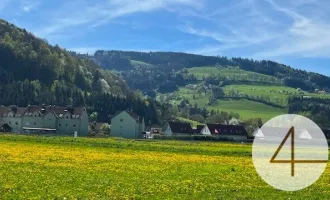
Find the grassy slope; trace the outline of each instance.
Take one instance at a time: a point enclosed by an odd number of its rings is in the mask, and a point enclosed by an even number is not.
[[[215,76],[219,75],[228,77],[230,79],[234,78],[232,77],[237,77],[242,78],[246,77],[249,79],[256,80],[256,81],[260,78],[270,79],[269,78],[276,80],[274,77],[258,73],[247,71],[240,69],[236,67],[224,68],[219,67],[215,67],[209,66],[211,67],[201,67],[189,68],[188,71],[193,74],[200,80],[201,80],[203,76],[208,76],[215,75]]]
[[[189,99],[190,104],[194,105],[195,103],[201,108],[205,107],[210,110],[217,110],[222,111],[239,113],[242,119],[257,118],[261,118],[265,122],[270,119],[278,115],[283,114],[287,112],[285,109],[281,109],[270,106],[260,103],[243,99],[239,100],[218,100],[216,104],[211,106],[207,106],[208,98],[209,94],[201,94],[196,91],[183,88],[179,88],[179,91],[175,95],[179,99],[171,101],[174,104],[178,104],[183,99]],[[195,100],[193,97],[195,94]]]
[[[111,199],[258,199],[330,199],[330,190],[328,186],[330,181],[330,167],[327,168],[325,174],[312,186],[307,189],[292,193],[279,191],[267,185],[257,174],[253,166],[251,155],[251,145],[221,143],[164,141],[143,141],[102,139],[34,137],[0,135],[0,142],[0,196],[4,199]]]
[[[208,106],[209,109],[220,110],[228,112],[232,112],[239,113],[241,118],[244,119],[257,118],[261,118],[263,122],[265,122],[270,119],[276,116],[286,113],[286,110],[284,109],[275,108],[271,106],[266,105],[262,103],[247,100],[243,99],[239,100],[234,100],[228,99],[230,100],[218,100],[216,104],[211,106]]]
[[[266,86],[256,85],[229,85],[225,87],[225,91],[227,92],[232,89],[236,91],[251,95],[252,96],[264,96],[269,97],[273,103],[282,104],[279,102],[283,102],[282,106],[283,105],[286,106],[287,104],[287,100],[289,96],[299,95],[299,92],[294,88],[289,87],[285,86],[278,86],[270,85]],[[321,98],[330,98],[330,94],[318,94],[314,93],[304,92],[303,95]]]

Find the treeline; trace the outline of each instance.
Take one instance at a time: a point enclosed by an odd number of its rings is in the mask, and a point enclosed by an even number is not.
[[[161,108],[158,103],[151,99],[146,99],[144,100],[132,94],[124,98],[118,96],[114,96],[108,93],[102,93],[104,94],[97,93],[99,94],[95,94],[89,95],[86,99],[86,103],[88,106],[89,113],[96,112],[97,114],[97,120],[101,122],[110,122],[112,117],[119,111],[127,110],[132,111],[136,113],[140,116],[144,117],[146,125],[161,124],[162,122],[160,118]]]
[[[166,121],[172,120],[178,118],[176,117],[180,117],[198,122],[202,124],[207,123],[233,124],[237,124],[241,123],[239,114],[237,113],[229,112],[231,113],[216,110],[216,111],[212,110],[210,111],[205,108],[200,108],[196,105],[198,104],[191,105],[188,100],[182,100],[179,105],[163,104],[162,106],[163,110],[163,114],[162,118]]]
[[[290,114],[298,114],[303,115],[309,118],[319,125],[322,128],[326,129],[330,129],[330,99],[317,98],[295,97],[290,97],[288,103],[289,101],[289,110],[288,110]]]
[[[58,81],[53,84],[50,89],[47,86],[43,85],[38,81],[30,81],[26,80],[24,81],[13,82],[10,84],[0,85],[0,105],[17,105],[23,107],[30,105],[42,105],[40,104],[64,106],[70,105],[77,106],[83,106],[87,107],[90,114],[96,111],[97,115],[95,120],[101,122],[110,122],[112,116],[116,114],[116,112],[124,110],[130,110],[144,117],[146,121],[146,124],[156,124],[160,123],[159,115],[160,109],[158,112],[156,106],[161,107],[150,99],[144,100],[139,96],[135,96],[134,94],[130,94],[126,97],[115,96],[108,93],[103,93],[95,92],[91,93],[83,92],[79,89],[75,87],[69,87]]]
[[[206,56],[191,54],[172,52],[145,52],[123,51],[107,51],[99,50],[93,56],[79,55],[82,57],[89,58],[98,62],[102,66],[107,69],[115,69],[119,71],[133,70],[131,60],[144,62],[155,66],[165,72],[169,72],[173,70],[177,71],[186,68],[205,66],[238,66],[244,70],[256,72],[267,75],[273,76],[279,79],[283,79],[285,85],[296,88],[300,88],[304,90],[323,89],[330,92],[329,86],[330,84],[330,78],[327,76],[315,73],[308,72],[304,70],[295,69],[288,66],[271,61],[266,60],[258,61],[252,59],[236,58],[229,58],[222,56]]]

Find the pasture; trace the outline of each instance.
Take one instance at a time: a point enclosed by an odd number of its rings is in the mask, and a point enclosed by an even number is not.
[[[274,117],[288,112],[284,109],[281,109],[261,103],[249,100],[243,99],[223,99],[217,100],[215,104],[211,105],[207,105],[208,100],[210,95],[210,90],[205,93],[200,93],[196,90],[192,90],[184,88],[180,88],[175,94],[176,100],[171,101],[174,104],[178,104],[181,100],[185,99],[189,100],[191,105],[197,104],[197,106],[201,108],[205,108],[209,110],[217,110],[221,111],[238,113],[240,116],[240,118],[244,120],[252,118],[261,118],[265,122]]]
[[[2,199],[276,199],[330,199],[330,168],[328,167],[323,175],[312,187],[296,192],[285,192],[274,189],[263,182],[254,169],[251,157],[251,145],[242,144],[200,142],[160,141],[77,138],[30,136],[0,135],[0,195]]]
[[[190,68],[189,67],[188,72],[195,75],[196,76],[198,80],[202,80],[203,77],[212,76],[221,76],[225,77],[230,80],[242,80],[247,81],[262,82],[277,83],[277,84],[281,82],[280,80],[274,77],[254,72],[248,71],[243,70],[238,67],[222,67],[206,66],[204,67],[198,67]]]

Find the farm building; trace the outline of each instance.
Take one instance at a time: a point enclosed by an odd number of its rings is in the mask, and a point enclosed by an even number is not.
[[[117,113],[111,120],[111,136],[117,137],[121,137],[131,139],[138,139],[143,138],[142,133],[144,131],[145,127],[144,118],[139,116],[135,113],[131,112],[124,111]]]
[[[190,123],[174,122],[168,122],[164,129],[164,135],[167,136],[185,136],[194,134],[194,132],[192,128]]]
[[[230,125],[214,124],[206,124],[203,128],[201,132],[204,135],[210,135],[215,136],[220,139],[226,140],[237,141],[244,141],[247,139],[248,135],[248,134],[246,130],[243,126]]]

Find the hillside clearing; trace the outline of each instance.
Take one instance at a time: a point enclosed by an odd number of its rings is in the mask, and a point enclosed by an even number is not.
[[[177,105],[184,99],[189,100],[189,102],[193,107],[196,103],[199,108],[205,108],[209,110],[231,112],[238,113],[243,120],[254,118],[261,118],[263,122],[265,122],[274,117],[288,112],[284,109],[276,108],[265,104],[249,100],[243,99],[219,99],[216,103],[212,105],[208,105],[208,99],[210,94],[198,93],[198,91],[184,88],[180,88],[174,95],[174,99],[170,101],[172,104]]]
[[[274,77],[254,72],[248,71],[243,70],[238,67],[220,67],[210,66],[207,66],[203,67],[198,67],[190,68],[189,67],[188,72],[195,75],[196,76],[198,80],[202,80],[203,77],[212,76],[223,76],[229,78],[227,79],[236,80],[246,80],[258,82],[264,82],[281,83],[279,82],[281,81]]]

